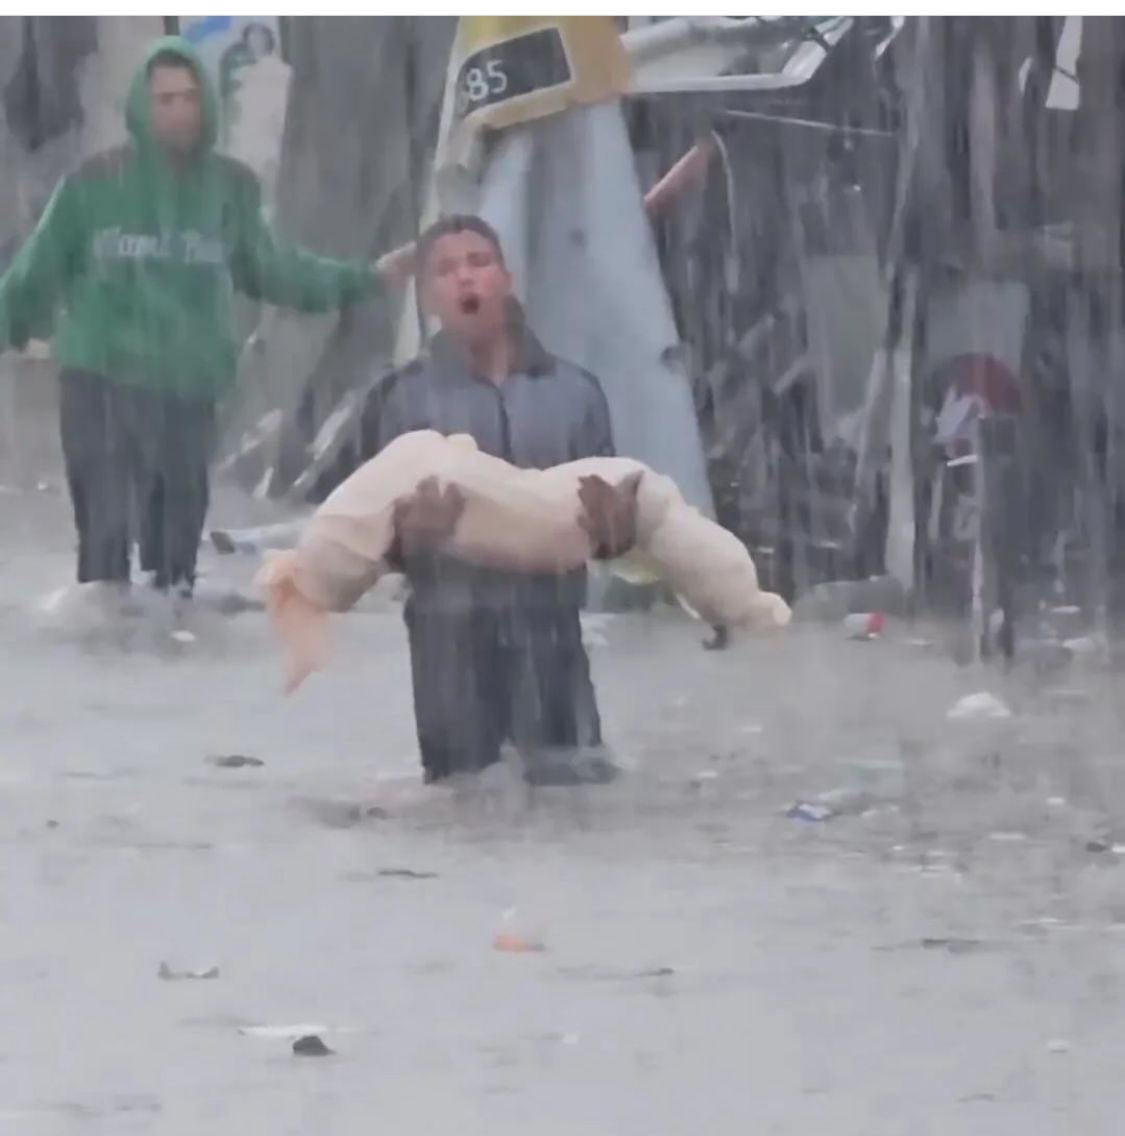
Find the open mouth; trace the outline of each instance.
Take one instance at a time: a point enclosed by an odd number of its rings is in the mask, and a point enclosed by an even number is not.
[[[469,316],[475,315],[479,312],[481,304],[479,297],[475,296],[465,296],[460,301],[460,309],[463,314]]]

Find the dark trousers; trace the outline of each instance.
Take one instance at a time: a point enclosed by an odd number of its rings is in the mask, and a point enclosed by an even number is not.
[[[601,729],[577,607],[552,605],[447,611],[411,599],[406,606],[417,730],[426,780],[437,781],[453,773],[478,771],[500,760],[500,746],[509,739],[528,760],[550,752],[600,747]]]
[[[78,536],[78,582],[130,580],[130,551],[134,532],[140,547],[141,568],[152,573],[155,586],[189,592],[194,584],[197,555],[209,501],[208,469],[214,430],[214,404],[120,386],[96,374],[64,370],[60,377],[60,430],[67,478]]]

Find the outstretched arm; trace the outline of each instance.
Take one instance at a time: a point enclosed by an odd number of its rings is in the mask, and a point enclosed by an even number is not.
[[[288,244],[274,234],[262,215],[260,186],[250,170],[240,170],[234,175],[240,179],[237,187],[234,247],[230,262],[232,278],[236,288],[251,298],[310,313],[328,312],[360,299],[377,290],[384,274],[367,264],[323,257]]]
[[[79,247],[76,190],[70,179],[63,179],[56,188],[32,233],[0,280],[0,349],[7,346],[22,348],[31,337],[42,336],[44,327],[49,326],[55,305],[74,268]]]

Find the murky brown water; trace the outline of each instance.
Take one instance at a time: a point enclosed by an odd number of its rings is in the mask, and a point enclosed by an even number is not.
[[[607,727],[630,776],[606,790],[541,792],[529,801],[498,777],[462,800],[439,793],[388,818],[365,814],[372,801],[406,797],[415,768],[404,636],[394,610],[340,620],[333,668],[286,702],[263,617],[200,615],[194,644],[175,644],[150,629],[114,645],[45,627],[29,607],[70,575],[66,503],[53,486],[0,496],[0,683],[0,839],[5,847],[0,966],[0,1131],[190,1134],[424,1132],[681,1136],[683,1132],[863,1135],[1116,1133],[1125,1045],[1119,1028],[1125,961],[1125,857],[1085,846],[1124,838],[1123,750],[1117,679],[1075,667],[1052,676],[971,674],[900,627],[883,643],[849,643],[833,628],[799,628],[780,644],[746,643],[723,655],[701,651],[699,630],[672,616],[592,620],[593,653]],[[793,799],[840,787],[866,792],[869,812],[812,825],[783,816]],[[944,715],[957,696],[987,684],[1016,711],[1006,722],[952,725]],[[335,1056],[294,1058],[287,1037],[255,1035],[255,1026],[317,1028]],[[549,949],[524,955],[496,952],[491,942],[507,910]],[[262,767],[218,768],[208,758],[236,752],[262,759]],[[161,979],[160,963],[176,971],[219,967],[216,979]],[[226,564],[223,578],[244,583],[249,566]]]

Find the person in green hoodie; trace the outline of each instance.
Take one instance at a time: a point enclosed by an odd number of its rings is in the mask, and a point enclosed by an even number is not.
[[[247,166],[213,152],[219,121],[216,93],[194,48],[180,37],[165,37],[151,44],[129,87],[126,110],[129,144],[94,155],[59,183],[32,234],[0,280],[0,347],[21,347],[61,311],[52,346],[59,367],[61,440],[78,537],[77,579],[128,585],[134,514],[142,566],[157,588],[190,596],[209,495],[208,478],[216,403],[234,382],[237,354],[232,321],[231,292],[306,312],[329,312],[376,290],[381,273],[370,265],[329,260],[283,244],[263,221],[259,182]]]

